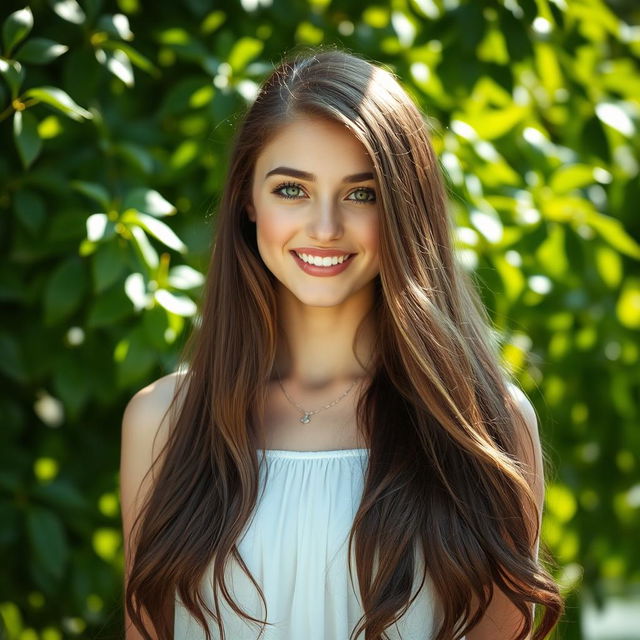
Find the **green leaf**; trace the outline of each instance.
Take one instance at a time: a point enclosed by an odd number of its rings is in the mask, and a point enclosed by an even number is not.
[[[27,169],[33,162],[40,153],[42,146],[42,142],[37,132],[38,123],[36,119],[31,113],[24,111],[15,111],[13,119],[13,130],[15,143],[24,168]]]
[[[197,311],[197,304],[190,298],[183,295],[176,295],[165,289],[159,289],[154,293],[155,300],[164,308],[168,311],[177,315],[185,317],[191,317],[195,315]]]
[[[149,272],[153,272],[157,267],[159,263],[159,258],[157,252],[150,242],[144,230],[140,226],[133,225],[130,228],[134,248],[140,260]]]
[[[547,91],[549,96],[553,96],[557,90],[563,86],[564,82],[557,57],[558,49],[547,42],[539,40],[533,43],[537,70],[543,86]]]
[[[640,329],[640,278],[630,278],[625,282],[616,306],[616,312],[621,324],[633,330]]]
[[[493,255],[493,263],[497,272],[502,280],[504,293],[507,299],[511,301],[515,300],[521,295],[525,288],[526,284],[524,276],[521,270],[517,267],[511,264],[500,254]]]
[[[107,41],[100,44],[103,49],[117,50],[121,52],[136,66],[152,75],[157,76],[160,74],[159,69],[148,59],[131,46],[122,42]]]
[[[29,6],[25,8],[11,13],[5,20],[3,24],[3,35],[4,53],[7,58],[10,56],[11,52],[16,45],[29,34],[33,26],[33,15]]]
[[[106,214],[102,213],[95,213],[88,217],[86,222],[87,236],[88,241],[94,243],[109,239],[115,236],[115,224],[110,220]]]
[[[201,286],[204,282],[204,275],[200,272],[188,265],[178,265],[170,269],[168,279],[171,286],[176,289],[185,290],[189,290]]]
[[[55,394],[63,403],[71,421],[77,418],[82,410],[87,404],[90,398],[92,387],[95,382],[95,377],[87,375],[87,371],[92,365],[91,359],[85,356],[86,352],[78,353],[68,350],[59,353],[55,360],[53,368],[53,389]]]
[[[157,32],[156,39],[160,44],[171,45],[180,45],[184,46],[192,42],[192,38],[188,31],[179,27],[173,27]],[[203,52],[207,51],[203,48],[201,48]]]
[[[550,181],[549,185],[553,191],[559,194],[564,194],[574,189],[581,188],[594,183],[595,181],[593,167],[585,164],[575,164],[571,165],[562,165],[555,171]]]
[[[18,61],[10,60],[5,60],[0,57],[0,73],[4,78],[10,90],[12,99],[16,99],[17,97],[25,77],[25,72],[23,67]]]
[[[134,305],[136,312],[147,307],[150,300],[150,294],[147,293],[147,286],[143,274],[136,272],[130,274],[125,281],[125,293]],[[141,234],[145,234],[142,230],[138,228]]]
[[[569,272],[569,264],[567,260],[565,242],[565,230],[564,226],[553,222],[549,224],[549,232],[548,236],[539,246],[535,253],[538,260],[544,267],[547,274],[559,280]]]
[[[95,299],[87,320],[87,325],[92,328],[102,327],[111,325],[131,316],[134,310],[131,302],[125,294],[123,286],[118,283]]]
[[[242,72],[249,62],[262,52],[264,45],[263,41],[249,37],[241,37],[234,45],[230,53],[227,61],[234,73]]]
[[[543,199],[541,206],[541,211],[544,217],[550,220],[561,222],[568,222],[574,220],[584,220],[593,210],[592,204],[584,198],[573,196],[556,196],[555,194]]]
[[[586,223],[599,233],[610,245],[622,253],[636,259],[640,259],[640,244],[631,236],[626,231],[621,221],[615,218],[601,214],[595,211],[591,211],[587,216]]]
[[[125,211],[121,217],[121,221],[129,226],[132,231],[135,226],[139,226],[151,235],[155,237],[167,246],[181,252],[186,252],[187,247],[179,238],[168,225],[152,216],[137,211],[131,208]]]
[[[169,345],[166,336],[169,328],[167,312],[159,305],[154,305],[151,309],[146,309],[142,315],[146,339],[154,348],[162,351],[166,351]]]
[[[180,145],[175,150],[170,159],[170,167],[178,171],[190,163],[200,159],[202,150],[200,145],[196,140],[190,139],[182,141]]]
[[[181,80],[176,81],[172,87],[169,87],[162,98],[162,103],[158,112],[158,117],[164,117],[182,112],[188,111],[193,108],[192,101],[192,96],[204,87],[209,85],[199,77],[188,77]]]
[[[477,55],[479,59],[488,62],[493,62],[505,65],[509,63],[509,56],[505,37],[500,29],[493,27],[488,27],[483,40],[477,47]]]
[[[0,303],[12,302],[26,304],[31,301],[30,292],[24,287],[24,275],[15,269],[14,265],[9,264],[6,260],[4,265],[0,266]],[[1,401],[0,403],[0,411],[2,411]]]
[[[623,266],[620,254],[608,246],[595,247],[595,265],[601,278],[609,288],[613,289],[619,286],[623,277]]]
[[[104,291],[117,281],[123,273],[126,267],[126,257],[119,246],[118,242],[110,242],[104,244],[97,249],[93,256],[92,265],[94,292],[98,294]]]
[[[85,21],[86,17],[83,10],[76,0],[49,0],[49,3],[55,13],[64,20],[76,24],[81,24]]]
[[[138,223],[142,228],[168,247],[182,253],[186,253],[187,247],[182,241],[168,225],[152,216],[142,213],[137,213],[137,219]]]
[[[125,40],[131,40],[135,37],[132,31],[131,32],[129,21],[126,15],[120,14],[109,15],[105,14],[105,15],[100,16],[96,26],[98,30],[106,32],[111,36]]]
[[[200,28],[203,34],[210,34],[223,24],[226,19],[226,15],[222,10],[217,10],[209,13],[203,20]]]
[[[19,607],[12,602],[6,601],[0,604],[0,630],[3,638],[18,638],[24,627],[22,615]]]
[[[304,20],[299,22],[296,29],[294,37],[297,42],[301,42],[306,44],[317,45],[321,43],[324,37],[324,31],[316,26],[309,20]],[[385,41],[389,43],[390,39]],[[403,26],[407,24],[406,21]]]
[[[76,104],[67,93],[56,87],[45,86],[41,87],[33,88],[25,92],[25,97],[31,97],[46,103],[52,106],[74,120],[90,119],[94,116],[88,111]]]
[[[459,119],[468,124],[475,130],[481,139],[492,140],[501,137],[511,130],[525,118],[529,111],[528,107],[515,105],[504,109],[492,110],[488,110],[472,114],[460,114]]]
[[[577,504],[574,496],[570,489],[565,485],[557,484],[550,484],[547,488],[545,498],[545,503],[550,513],[560,522],[566,523],[572,519],[576,512],[577,508]]]
[[[11,379],[21,383],[26,381],[27,373],[20,343],[14,335],[3,331],[0,335],[0,371]]]
[[[147,213],[155,217],[161,217],[171,215],[176,212],[176,208],[164,198],[156,191],[142,187],[140,188],[135,188],[127,192],[123,200],[122,209],[134,209],[139,212]]]
[[[596,113],[599,119],[606,124],[619,132],[626,137],[631,137],[635,135],[635,126],[631,116],[624,107],[624,103],[602,102],[595,106]]]
[[[129,58],[119,49],[109,52],[101,48],[95,51],[95,55],[98,62],[104,66],[115,76],[120,79],[123,83],[129,87],[134,87],[134,79],[133,70]]]
[[[620,94],[626,98],[633,100],[636,96],[640,95],[640,77],[636,72],[634,60],[631,58],[608,59],[601,81],[604,88],[609,90],[609,93]]]
[[[44,199],[38,194],[32,191],[25,189],[21,189],[15,193],[13,203],[16,217],[25,228],[32,234],[34,234],[40,231],[46,219],[46,209]]]
[[[102,185],[97,183],[75,180],[70,183],[70,186],[98,203],[105,211],[109,211],[111,208],[111,200],[107,189]]]
[[[89,504],[87,500],[74,485],[64,479],[56,478],[56,479],[44,485],[38,485],[32,492],[32,497],[44,502],[51,507],[58,508],[78,510],[83,510],[88,508]]]
[[[143,173],[148,174],[152,173],[155,165],[153,157],[149,151],[144,147],[128,141],[124,141],[112,146],[113,151],[130,162],[134,167]]]
[[[40,563],[37,557],[29,557],[27,565],[28,573],[29,578],[37,588],[40,591],[44,594],[53,597],[58,591],[60,586],[58,582]]]
[[[62,578],[68,561],[69,551],[66,534],[61,520],[54,512],[46,508],[38,506],[32,506],[27,512],[26,519],[27,531],[34,558],[44,571],[58,580]]]
[[[6,548],[8,545],[13,544],[19,540],[21,525],[21,517],[17,507],[7,501],[0,504],[0,547]]]
[[[15,57],[23,63],[38,64],[46,64],[63,54],[68,50],[67,46],[46,38],[32,38],[25,43],[18,51]]]
[[[118,385],[122,388],[135,384],[144,379],[150,374],[157,361],[158,351],[156,347],[152,348],[147,342],[143,326],[139,325],[128,334],[118,345],[117,350],[120,354],[117,360],[117,367]]]
[[[87,279],[84,265],[82,260],[74,256],[61,263],[53,273],[46,287],[44,300],[45,324],[49,326],[56,324],[70,316],[79,307],[87,288]]]

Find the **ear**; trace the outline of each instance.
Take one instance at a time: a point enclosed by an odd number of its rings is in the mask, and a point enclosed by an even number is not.
[[[249,220],[255,223],[256,221],[255,210],[253,204],[250,202],[246,204],[246,208],[248,215]]]

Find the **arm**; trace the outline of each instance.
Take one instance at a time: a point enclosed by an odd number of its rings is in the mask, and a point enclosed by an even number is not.
[[[174,380],[173,374],[164,377],[137,392],[128,403],[123,415],[121,433],[120,492],[125,560],[124,584],[127,584],[133,560],[130,550],[135,548],[137,530],[133,530],[135,519],[153,484],[152,472],[145,476],[151,467],[154,457],[163,449],[167,435],[167,425],[163,418],[163,413],[170,403]],[[125,607],[125,640],[143,640],[143,635],[133,626]],[[151,633],[153,628],[145,612],[143,612],[144,627]]]
[[[521,453],[521,459],[530,471],[528,475],[530,484],[535,497],[539,520],[543,510],[545,488],[544,479],[543,460],[537,420],[534,408],[521,390],[515,386],[509,385],[521,411],[525,419],[530,437],[525,433],[519,438]],[[496,587],[490,604],[479,624],[467,634],[466,640],[511,640],[516,637],[516,633],[521,624],[521,615],[508,598]],[[539,537],[535,543],[535,552],[537,558],[539,543]],[[474,608],[478,604],[477,600],[474,596],[473,601]]]

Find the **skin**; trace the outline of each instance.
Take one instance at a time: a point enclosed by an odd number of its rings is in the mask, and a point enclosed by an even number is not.
[[[347,183],[344,177],[360,173],[374,173],[371,161],[363,146],[346,127],[335,122],[314,117],[300,117],[283,127],[263,150],[257,159],[253,175],[251,199],[247,206],[247,215],[255,223],[259,251],[264,263],[277,279],[278,314],[285,341],[279,348],[276,360],[278,370],[289,394],[301,405],[315,408],[331,402],[364,372],[352,349],[357,328],[374,303],[374,279],[379,272],[378,254],[379,210],[375,178]],[[357,254],[344,272],[330,277],[313,276],[302,271],[289,251],[300,247],[334,248]],[[372,329],[366,326],[356,350],[359,357],[366,365],[371,351]],[[283,175],[264,176],[277,167],[292,168],[314,174],[315,180]],[[284,182],[295,184],[272,193]]]

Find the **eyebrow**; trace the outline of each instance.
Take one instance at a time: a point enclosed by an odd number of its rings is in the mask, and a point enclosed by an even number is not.
[[[294,177],[310,181],[315,181],[316,177],[314,174],[304,171],[292,168],[280,166],[270,171],[265,175],[265,181],[269,176],[277,174]],[[369,180],[373,180],[374,176],[371,172],[364,172],[355,174],[344,177],[344,182],[352,183]]]

